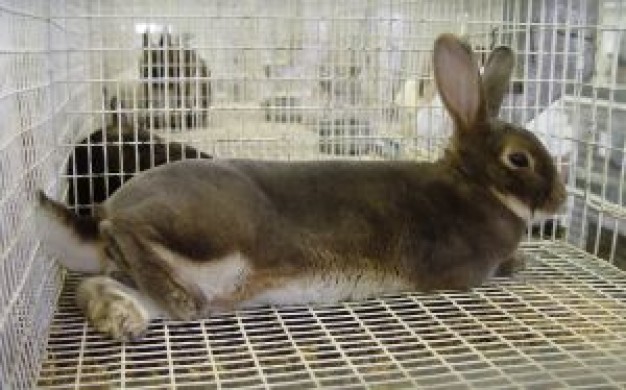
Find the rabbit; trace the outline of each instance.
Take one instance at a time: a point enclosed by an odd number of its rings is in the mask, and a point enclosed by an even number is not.
[[[91,324],[99,331],[121,341],[141,338],[153,318],[196,319],[220,312],[261,306],[330,303],[408,291],[465,290],[482,284],[500,270],[509,270],[530,217],[558,212],[567,193],[548,151],[531,132],[496,118],[513,66],[513,52],[505,46],[492,51],[482,78],[471,51],[454,35],[444,33],[434,41],[434,72],[440,95],[455,124],[455,133],[444,155],[436,162],[394,161],[344,161],[280,162],[249,160],[187,160],[157,167],[136,176],[100,205],[94,218],[81,218],[39,191],[39,210],[47,247],[70,269],[87,268],[95,274],[81,281],[75,298]],[[116,273],[127,275],[132,282],[117,280]]]
[[[83,139],[75,146],[67,164],[66,173],[69,179],[68,202],[70,206],[75,206],[79,215],[91,215],[91,203],[101,203],[124,183],[140,172],[159,165],[183,159],[200,158],[212,158],[209,154],[197,150],[193,147],[174,142],[166,142],[156,135],[151,135],[149,131],[141,127],[135,127],[130,120],[123,115],[117,115],[118,109],[117,99],[113,97],[110,101],[110,110],[114,113],[108,125],[91,133],[87,138]]]
[[[408,79],[404,85],[403,92],[397,100],[401,106],[417,108],[414,119],[415,126],[412,134],[417,137],[418,155],[427,157],[438,145],[437,138],[444,140],[452,135],[454,124],[442,101],[440,94],[428,83],[418,84],[415,79]],[[543,110],[536,117],[525,123],[524,127],[532,131],[544,144],[552,157],[560,166],[560,171],[563,181],[568,182],[568,172],[575,145],[570,140],[574,138],[574,128],[569,124],[562,99],[558,99]],[[559,220],[536,221],[531,227],[533,236],[550,237],[558,236],[564,229]],[[474,49],[481,52],[487,51],[485,47],[478,46]],[[464,44],[469,45],[467,36],[463,36],[462,40]],[[485,63],[486,58],[482,58],[478,63]],[[516,112],[516,108],[511,106],[510,111]],[[413,119],[408,122],[413,123]]]
[[[551,155],[562,164],[567,165],[571,159],[574,152],[574,143],[570,140],[575,138],[575,130],[568,115],[563,99],[559,98],[545,107],[541,108],[537,115],[525,123],[524,127],[534,132],[547,148]],[[433,94],[430,103],[418,109],[416,123],[416,133],[422,137],[434,134],[449,136],[453,131],[442,103],[439,94]],[[515,107],[511,107],[510,111],[515,111]]]
[[[156,128],[170,127],[174,129],[193,128],[204,126],[207,120],[208,107],[210,106],[212,93],[210,79],[211,73],[205,61],[192,49],[184,47],[178,42],[174,42],[171,35],[167,33],[161,35],[158,45],[152,46],[148,33],[143,33],[143,50],[140,62],[140,78],[142,82],[142,89],[141,93],[145,101],[142,103],[148,111],[156,110],[153,115],[148,115],[147,123]],[[163,113],[167,110],[168,114]]]
[[[394,100],[394,106],[416,110],[414,120],[404,120],[415,124],[410,133],[422,140],[430,140],[434,134],[445,139],[453,134],[453,123],[448,114],[439,95],[432,84],[424,77],[419,79],[413,78],[407,79]],[[569,140],[575,137],[573,126],[569,124],[562,99],[555,93],[555,100],[542,107],[535,117],[528,120],[524,126],[534,132],[546,146],[552,156],[563,164],[566,164],[573,152],[573,143]],[[516,93],[513,87],[514,92],[508,98],[513,107],[508,108],[517,117],[522,108],[514,107],[515,98],[522,92]],[[480,45],[474,48],[475,52],[485,53],[487,48]],[[427,151],[432,148],[428,141],[420,142]],[[463,43],[469,46],[469,38],[466,34],[461,39]],[[485,63],[486,58],[482,54],[479,63]],[[426,64],[422,64],[423,71],[431,67]],[[523,88],[522,84],[515,82],[514,87]],[[526,104],[522,109],[526,109]]]
[[[574,147],[571,139],[575,136],[574,129],[569,123],[569,119],[565,112],[563,99],[558,99],[540,112],[537,116],[526,123],[525,127],[533,131],[546,146],[553,157],[565,164],[570,160]],[[420,139],[427,139],[434,134],[447,137],[453,133],[452,122],[442,103],[440,95],[436,93],[431,93],[430,101],[416,104],[417,109],[415,133]]]

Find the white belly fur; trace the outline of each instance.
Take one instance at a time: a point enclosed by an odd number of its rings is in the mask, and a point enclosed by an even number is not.
[[[412,287],[409,282],[396,277],[368,274],[359,275],[344,273],[340,275],[313,275],[292,280],[259,292],[247,299],[236,304],[236,308],[246,308],[265,305],[291,305],[315,303],[330,303],[346,300],[359,300],[379,294],[410,291]],[[208,302],[214,301],[220,301],[239,290],[246,289],[247,282],[254,284],[254,273],[249,260],[238,251],[218,260],[213,260],[207,263],[199,263],[193,262],[162,247],[154,248],[159,255],[173,265],[184,279],[197,285],[200,289]],[[222,307],[215,307],[208,310],[222,311]]]
[[[281,286],[267,290],[240,304],[240,307],[245,308],[266,305],[286,305],[333,303],[346,300],[359,300],[381,294],[405,292],[412,289],[410,284],[406,281],[391,277],[383,278],[372,275],[363,275],[360,279],[355,275],[348,275],[344,274],[339,276],[330,278],[329,277],[313,276],[302,278],[287,282]]]
[[[242,287],[251,271],[248,261],[244,256],[237,252],[224,257],[224,258],[202,263],[194,262],[184,257],[174,253],[161,246],[156,245],[152,248],[176,270],[183,279],[198,286],[208,302],[215,300],[219,300],[233,293]]]

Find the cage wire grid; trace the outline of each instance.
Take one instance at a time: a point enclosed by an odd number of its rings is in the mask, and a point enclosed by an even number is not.
[[[0,213],[0,388],[293,388],[297,387],[364,388],[563,388],[567,387],[622,388],[626,386],[625,274],[597,257],[626,268],[626,129],[626,59],[626,3],[609,0],[277,0],[225,2],[124,0],[0,0]],[[568,183],[568,212],[559,220],[564,232],[541,225],[530,231],[523,249],[529,258],[529,268],[511,280],[501,278],[468,293],[408,294],[327,306],[263,309],[220,315],[194,322],[155,321],[144,341],[120,345],[92,332],[73,304],[73,290],[80,276],[63,274],[33,235],[33,190],[40,187],[61,198],[74,196],[74,210],[90,210],[98,189],[95,181],[104,178],[106,195],[123,173],[89,163],[85,171],[77,172],[78,147],[122,161],[123,171],[138,172],[141,145],[150,145],[149,165],[155,165],[155,148],[162,144],[169,151],[178,141],[216,157],[246,157],[287,160],[314,159],[434,159],[440,154],[451,127],[434,92],[430,59],[433,39],[444,30],[468,35],[482,59],[493,44],[508,44],[518,52],[518,67],[501,115],[534,131],[547,145]],[[124,139],[124,119],[134,131],[147,125],[150,140]],[[115,135],[110,149],[85,136],[104,129]],[[79,179],[88,179],[88,199],[77,198]],[[202,85],[210,79],[210,103],[204,102]],[[158,39],[171,30],[173,40],[163,46]],[[149,46],[142,47],[142,32],[151,32]],[[123,158],[129,147],[135,152],[129,165]],[[162,87],[165,73],[176,86]],[[191,111],[190,122],[173,123]],[[188,64],[173,58],[196,58]],[[137,63],[148,52],[143,68]],[[145,88],[156,80],[160,88]]]
[[[160,321],[153,323],[142,341],[122,344],[111,341],[89,328],[73,304],[73,289],[78,279],[76,275],[69,276],[51,327],[46,359],[39,374],[38,387],[56,389],[110,388],[234,388],[440,388],[444,389],[565,388],[616,389],[626,387],[626,281],[621,271],[606,263],[593,260],[587,253],[568,244],[549,242],[524,244],[523,251],[528,260],[527,269],[511,279],[500,279],[468,292],[447,291],[435,294],[411,293],[332,305],[262,308],[213,316],[204,320],[188,322]]]

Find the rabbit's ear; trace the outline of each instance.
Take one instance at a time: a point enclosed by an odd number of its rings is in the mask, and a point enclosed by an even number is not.
[[[468,45],[451,34],[441,34],[435,42],[434,51],[434,68],[435,80],[444,105],[454,120],[458,130],[466,132],[481,129],[476,124],[484,122],[486,118],[486,106],[482,82],[478,66]]]
[[[502,46],[493,50],[489,56],[485,65],[483,75],[483,83],[485,90],[487,105],[487,109],[489,117],[495,117],[498,115],[502,102],[507,91],[515,64],[514,52],[508,47]]]

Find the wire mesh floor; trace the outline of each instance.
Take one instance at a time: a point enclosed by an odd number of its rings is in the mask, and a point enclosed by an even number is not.
[[[360,302],[315,307],[265,308],[190,322],[163,321],[153,323],[146,337],[140,342],[121,344],[106,339],[89,328],[74,305],[73,292],[78,279],[76,275],[69,276],[50,331],[46,360],[41,367],[38,387],[71,389],[135,388],[220,389],[241,388],[350,388],[355,389],[436,388],[455,389],[478,388],[573,388],[605,389],[626,387],[626,274],[610,265],[600,261],[575,248],[559,243],[524,244],[529,267],[512,279],[500,279],[467,293],[448,292],[432,295],[411,293]]]

